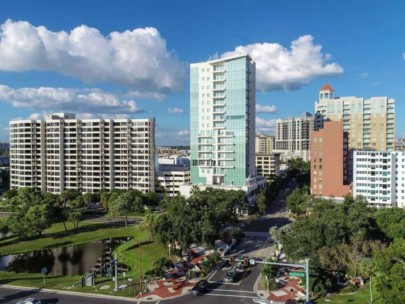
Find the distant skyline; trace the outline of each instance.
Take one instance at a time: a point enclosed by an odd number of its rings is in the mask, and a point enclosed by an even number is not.
[[[405,66],[405,3],[401,1],[314,1],[266,1],[262,0],[204,1],[96,1],[2,0],[0,15],[0,141],[8,141],[8,121],[17,118],[41,118],[44,113],[65,111],[75,113],[81,118],[104,117],[157,118],[156,145],[189,145],[189,64],[241,53],[249,53],[256,63],[257,70],[256,123],[257,133],[273,134],[276,119],[298,116],[303,112],[313,113],[319,90],[326,81],[335,89],[335,96],[355,96],[367,98],[374,96],[387,96],[396,100],[396,137],[405,137],[405,124],[401,119],[405,114],[404,100]]]

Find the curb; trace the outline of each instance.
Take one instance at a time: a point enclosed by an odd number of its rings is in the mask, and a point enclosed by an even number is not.
[[[53,289],[40,288],[36,288],[21,286],[4,284],[0,286],[1,287],[18,290],[34,291],[43,292],[48,292],[56,294],[62,294],[66,295],[79,296],[93,298],[101,298],[114,300],[129,301],[133,302],[134,301],[134,297],[128,297],[128,298],[120,296],[103,295],[91,293],[86,293],[69,291],[65,291]]]

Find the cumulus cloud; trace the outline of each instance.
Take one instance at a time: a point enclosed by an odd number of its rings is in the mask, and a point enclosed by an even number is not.
[[[29,22],[8,20],[0,26],[0,70],[17,72],[33,70],[44,71],[52,71],[79,79],[87,83],[110,83],[132,87],[140,91],[171,91],[180,89],[183,85],[186,78],[187,65],[178,61],[174,53],[167,50],[166,43],[156,28],[150,27],[111,33],[105,37],[97,29],[82,25],[68,32],[62,31],[56,32],[49,30],[43,26],[33,26]]]
[[[274,105],[269,106],[267,105],[263,106],[258,104],[256,106],[256,113],[277,113],[278,110],[276,106]]]
[[[336,63],[330,62],[331,58],[331,54],[324,54],[321,52],[322,46],[314,44],[314,38],[310,35],[300,36],[297,40],[292,41],[290,49],[284,47],[277,43],[257,43],[244,46],[237,46],[234,51],[227,52],[221,55],[222,58],[248,53],[256,63],[256,79],[257,89],[261,91],[290,90],[295,90],[300,88],[315,78],[333,76],[339,75],[343,73],[343,68]]]
[[[181,130],[177,132],[177,135],[182,136],[188,136],[190,135],[190,131],[188,130]]]
[[[272,133],[274,132],[277,120],[278,119],[272,119],[268,120],[260,118],[261,117],[256,117],[256,133]]]
[[[184,109],[179,108],[175,107],[173,108],[169,107],[168,110],[169,113],[176,114],[183,114],[185,112]]]
[[[134,91],[130,91],[125,95],[138,99],[147,99],[159,101],[163,101],[165,98],[165,94],[164,94],[157,92],[146,92]]]
[[[131,99],[123,99],[116,95],[97,89],[73,89],[46,87],[34,88],[23,88],[15,89],[5,85],[0,85],[0,101],[11,103],[14,107],[25,108],[29,108],[46,111],[61,111],[87,113],[105,113],[110,114],[133,113],[138,113],[142,112],[135,101]]]

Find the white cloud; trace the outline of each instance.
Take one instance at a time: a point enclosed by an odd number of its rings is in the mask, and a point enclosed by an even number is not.
[[[181,130],[177,132],[177,135],[182,136],[188,136],[190,135],[190,131],[188,130]]]
[[[97,89],[72,89],[47,87],[33,88],[24,88],[14,89],[5,85],[0,85],[0,101],[11,103],[14,107],[23,108],[29,108],[46,111],[65,111],[69,112],[118,114],[125,113],[138,113],[142,111],[134,100],[130,99],[123,99],[116,95]]]
[[[360,77],[364,79],[369,77],[369,73],[365,72],[364,72],[360,74]]]
[[[263,106],[258,104],[256,106],[256,113],[277,113],[278,110],[276,106],[274,105],[269,106],[267,105]]]
[[[248,53],[256,63],[256,73],[257,89],[261,91],[288,90],[295,90],[300,88],[315,78],[333,76],[339,75],[343,73],[343,68],[336,63],[329,63],[331,56],[330,54],[323,54],[321,51],[322,47],[313,43],[314,38],[310,35],[300,36],[297,40],[292,41],[290,50],[277,43],[259,43],[236,47],[234,51],[224,53],[220,56],[223,58],[239,54],[244,54]]]
[[[165,98],[165,94],[164,94],[157,92],[145,92],[135,91],[131,91],[126,94],[126,95],[137,99],[149,99],[159,101],[163,101]]]
[[[17,72],[33,70],[50,71],[77,78],[87,83],[110,83],[132,87],[139,91],[169,91],[181,89],[186,78],[187,66],[178,61],[174,53],[167,50],[166,43],[156,28],[150,27],[111,33],[105,37],[97,29],[82,25],[73,29],[69,33],[64,31],[54,32],[43,26],[33,26],[29,22],[8,20],[0,26],[0,70]]]
[[[405,53],[403,53],[403,58],[405,61]]]
[[[277,120],[278,119],[272,119],[268,120],[260,118],[261,117],[256,117],[256,133],[272,133],[274,132]]]
[[[169,107],[168,110],[169,113],[176,114],[183,114],[185,112],[184,109],[179,108],[175,107],[173,108]]]
[[[33,113],[27,118],[30,120],[38,120],[42,118],[43,114],[37,113]]]

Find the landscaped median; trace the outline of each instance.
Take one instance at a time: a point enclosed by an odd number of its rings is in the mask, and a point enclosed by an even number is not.
[[[164,247],[155,242],[149,240],[149,236],[148,232],[140,229],[139,226],[133,226],[125,227],[113,225],[109,223],[96,223],[89,221],[80,222],[80,227],[75,231],[69,229],[67,233],[62,223],[53,224],[49,229],[45,230],[42,237],[34,238],[27,240],[20,240],[16,237],[7,238],[0,241],[0,256],[43,250],[58,247],[70,246],[79,244],[96,242],[102,240],[114,238],[131,238],[129,241],[121,245],[114,250],[113,255],[117,253],[119,263],[128,266],[130,270],[124,274],[123,272],[119,272],[119,286],[125,285],[130,287],[123,288],[118,291],[114,291],[114,284],[112,276],[96,277],[96,286],[82,287],[78,284],[74,287],[71,286],[81,281],[82,275],[63,276],[56,276],[46,275],[44,281],[44,275],[40,273],[17,273],[0,271],[0,284],[7,284],[30,287],[75,291],[89,293],[96,293],[112,295],[129,296],[133,296],[139,293],[139,283],[140,273],[139,262],[141,262],[143,272],[150,269],[155,261],[163,256],[167,256],[167,252]],[[139,259],[139,243],[141,246],[141,259]]]

